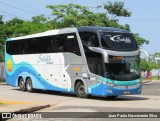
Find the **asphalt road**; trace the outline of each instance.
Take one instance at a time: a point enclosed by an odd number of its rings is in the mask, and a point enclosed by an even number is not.
[[[17,87],[13,87],[4,85],[0,85],[0,100],[18,101],[29,102],[48,104],[53,105],[49,108],[38,111],[39,112],[92,112],[94,113],[89,115],[91,117],[97,115],[94,112],[160,112],[160,81],[155,81],[157,82],[152,82],[144,84],[143,87],[143,91],[141,95],[137,95],[119,96],[120,97],[114,99],[110,99],[102,97],[90,97],[87,99],[82,99],[75,96],[77,95],[50,91],[39,91],[39,90],[33,93],[23,92],[20,91]],[[88,113],[83,113],[82,116],[86,117]],[[85,120],[91,120],[89,118]],[[117,120],[116,118],[112,121]],[[151,121],[158,120],[156,119],[155,119]],[[60,120],[64,120],[62,119],[57,119]],[[95,119],[97,120],[99,121],[99,119]],[[51,119],[46,119],[49,120]],[[69,120],[71,119],[66,119]],[[104,120],[106,119],[101,119]]]
[[[147,95],[156,96],[160,96],[160,81],[156,81],[154,82],[143,84],[143,88],[142,95]]]

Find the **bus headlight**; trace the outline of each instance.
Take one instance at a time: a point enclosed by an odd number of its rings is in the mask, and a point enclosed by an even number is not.
[[[117,86],[113,83],[108,83],[107,85],[112,87]]]
[[[112,90],[106,89],[107,92],[112,94],[113,93]]]
[[[106,85],[109,83],[102,81],[103,84]]]
[[[113,87],[117,85],[113,83],[110,83],[102,81],[101,83],[105,85]]]

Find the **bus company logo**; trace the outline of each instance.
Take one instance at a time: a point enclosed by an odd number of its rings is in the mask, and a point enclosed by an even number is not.
[[[106,35],[110,37],[110,41],[111,40],[115,42],[120,42],[131,43],[131,39],[127,37],[122,37],[122,35],[114,35],[116,36]]]
[[[48,55],[39,55],[37,60],[39,63],[42,62],[50,62],[52,60],[50,56]]]

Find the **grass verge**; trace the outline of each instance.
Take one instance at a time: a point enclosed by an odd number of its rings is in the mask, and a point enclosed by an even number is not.
[[[4,104],[2,103],[0,103],[0,106]]]
[[[4,83],[6,81],[4,80],[0,80],[0,83]]]

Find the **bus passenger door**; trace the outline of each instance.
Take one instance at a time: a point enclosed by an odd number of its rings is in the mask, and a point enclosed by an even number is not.
[[[103,85],[102,85],[100,80],[102,75],[103,75],[103,66],[101,58],[88,58],[87,63],[88,61],[88,66],[91,73],[90,75],[90,79],[88,80],[89,82],[88,81],[88,86],[91,87],[91,94],[96,95],[101,95],[103,87]],[[90,87],[89,90],[87,91],[90,91]]]

